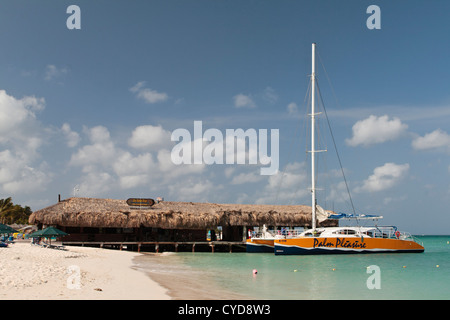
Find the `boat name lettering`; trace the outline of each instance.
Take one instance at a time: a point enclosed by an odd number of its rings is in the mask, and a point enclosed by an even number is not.
[[[366,243],[359,242],[359,240],[353,240],[338,238],[328,240],[327,238],[322,239],[324,240],[314,239],[314,245],[313,243],[314,248],[319,247],[327,247],[329,248],[333,247],[338,248],[338,247],[342,248],[346,248],[361,249],[366,248]]]

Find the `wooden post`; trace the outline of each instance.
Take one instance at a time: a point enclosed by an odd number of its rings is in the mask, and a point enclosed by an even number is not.
[[[192,248],[192,253],[196,252],[195,251],[195,243],[193,243]]]
[[[138,243],[138,253],[140,253],[141,243]]]
[[[178,243],[175,243],[175,252],[178,252]]]
[[[159,253],[159,244],[157,244],[156,243],[155,248],[156,253]]]
[[[214,253],[214,244],[210,244],[210,245],[212,249],[212,253]]]
[[[229,243],[229,253],[232,253],[232,245],[233,244]]]

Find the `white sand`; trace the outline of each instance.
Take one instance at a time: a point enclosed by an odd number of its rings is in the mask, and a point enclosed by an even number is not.
[[[144,273],[134,269],[132,259],[139,254],[134,252],[82,247],[66,247],[67,251],[39,247],[32,245],[28,242],[17,242],[5,248],[0,248],[0,300],[7,299],[87,299],[91,300],[100,299],[140,299],[165,300],[170,299],[167,290],[152,280]]]

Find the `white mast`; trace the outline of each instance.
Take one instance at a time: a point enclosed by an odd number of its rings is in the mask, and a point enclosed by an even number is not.
[[[311,94],[312,98],[311,99],[311,177],[312,181],[311,185],[312,203],[312,226],[313,232],[316,228],[316,198],[315,175],[315,117],[315,81],[316,83],[315,76],[315,48],[316,44],[312,42],[312,64],[311,87],[312,90]]]

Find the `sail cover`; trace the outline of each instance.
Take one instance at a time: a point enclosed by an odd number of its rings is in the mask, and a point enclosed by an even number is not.
[[[333,214],[333,212],[331,211],[324,210],[322,207],[316,204],[316,216],[319,223],[320,223],[330,218]]]
[[[318,205],[316,205],[316,215],[317,219],[320,223],[328,219],[382,219],[383,217],[384,216],[374,215],[368,215],[364,214],[358,215],[350,214],[339,212],[340,213],[335,213],[332,211],[325,210],[321,207]]]

